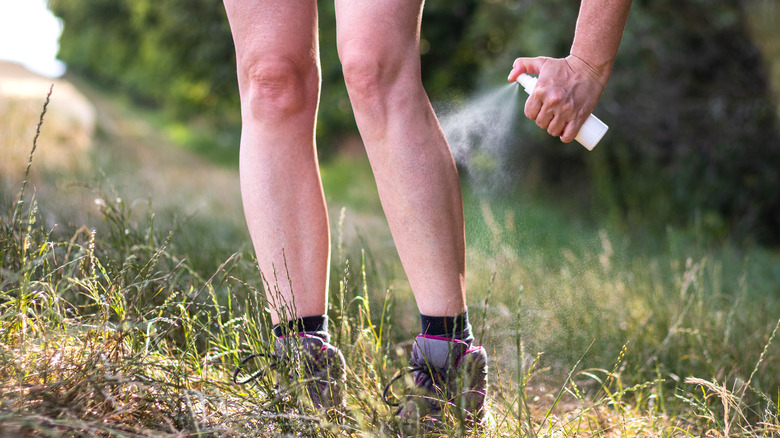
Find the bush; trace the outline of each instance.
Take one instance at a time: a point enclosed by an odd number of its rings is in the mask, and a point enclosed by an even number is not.
[[[760,54],[748,36],[744,3],[731,0],[636,0],[633,6],[612,79],[597,111],[612,128],[603,145],[588,155],[576,147],[547,147],[556,140],[539,134],[531,123],[525,128],[524,144],[498,164],[504,169],[528,169],[531,161],[541,170],[543,181],[560,189],[588,186],[583,192],[627,226],[694,223],[710,237],[738,236],[769,244],[780,244],[780,198],[777,194],[780,139]],[[230,33],[220,0],[164,0],[160,1],[52,0],[53,11],[64,20],[61,57],[74,70],[124,88],[139,99],[171,108],[180,115],[203,115],[225,123],[238,124],[238,100],[235,77],[235,58]],[[428,0],[425,11],[421,45],[423,79],[434,100],[442,100],[502,81],[516,56],[566,56],[572,40],[579,2],[574,0],[522,1]],[[323,82],[318,137],[324,158],[337,148],[339,139],[356,131],[335,48],[334,2],[321,1],[320,12]]]
[[[780,244],[780,200],[775,189],[780,181],[776,167],[780,161],[780,138],[761,55],[749,37],[744,2],[691,0],[677,1],[638,1],[634,1],[611,80],[596,111],[612,128],[601,146],[587,155],[578,147],[550,147],[557,140],[535,134],[538,130],[532,123],[524,133],[523,150],[502,166],[512,169],[529,169],[529,162],[537,162],[547,183],[556,183],[559,189],[589,183],[598,206],[605,207],[619,220],[630,226],[643,226],[696,223],[710,237],[722,238],[729,235],[770,244]],[[484,2],[477,9],[467,34],[470,50],[475,52],[484,76],[503,77],[515,56],[566,56],[570,48],[579,1],[554,0],[543,2]]]

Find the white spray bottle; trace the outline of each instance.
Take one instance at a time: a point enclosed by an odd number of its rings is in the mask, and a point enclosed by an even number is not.
[[[588,118],[575,138],[582,145],[589,150],[593,149],[603,137],[608,130],[608,126],[591,113]],[[533,92],[537,82],[537,78],[524,73],[519,75],[517,81],[529,95]]]

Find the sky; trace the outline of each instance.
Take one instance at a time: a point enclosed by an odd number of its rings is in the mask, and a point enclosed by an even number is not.
[[[64,63],[55,58],[60,47],[58,42],[62,27],[61,21],[54,16],[48,9],[46,0],[0,0],[0,60],[8,60],[18,62],[34,72],[50,77],[60,77],[64,72],[66,67]]]

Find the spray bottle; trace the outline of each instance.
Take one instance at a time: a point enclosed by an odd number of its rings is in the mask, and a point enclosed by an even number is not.
[[[588,118],[581,128],[575,139],[577,141],[589,150],[593,149],[607,132],[608,126],[591,113]],[[519,75],[517,81],[525,90],[530,95],[533,91],[537,82],[537,78],[524,73]]]

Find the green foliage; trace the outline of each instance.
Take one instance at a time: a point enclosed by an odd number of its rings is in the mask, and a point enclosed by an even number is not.
[[[235,74],[235,56],[230,32],[221,1],[207,0],[190,1],[172,0],[113,1],[101,0],[51,0],[50,5],[54,13],[63,19],[64,27],[60,42],[61,48],[60,55],[72,70],[126,90],[137,99],[173,110],[180,116],[203,116],[219,123],[238,123],[238,101]]]
[[[267,303],[259,289],[241,279],[257,277],[250,258],[238,253],[225,259],[215,272],[199,272],[187,263],[193,251],[174,247],[171,232],[157,225],[152,211],[140,221],[132,219],[121,200],[102,196],[103,221],[98,229],[81,228],[72,235],[51,232],[39,216],[34,199],[4,207],[0,222],[0,432],[14,437],[33,429],[50,435],[89,436],[247,436],[398,436],[400,428],[390,409],[379,401],[383,385],[406,358],[399,341],[399,296],[394,290],[378,297],[369,292],[381,285],[369,253],[338,245],[335,252],[330,313],[334,340],[348,361],[348,408],[338,423],[311,409],[300,399],[276,396],[274,373],[267,373],[256,386],[230,386],[231,371],[247,352],[269,353],[270,339]],[[716,254],[683,262],[677,257],[695,247],[670,235],[675,254],[668,258],[635,257],[604,231],[595,241],[589,229],[571,226],[553,210],[530,208],[515,210],[517,202],[488,205],[468,212],[473,227],[482,229],[487,248],[477,245],[470,255],[473,285],[490,274],[489,292],[470,305],[476,334],[492,354],[490,407],[495,423],[483,431],[471,431],[454,420],[441,425],[442,436],[587,436],[605,433],[606,427],[625,436],[728,435],[751,437],[772,436],[780,431],[777,407],[777,301],[771,292],[777,280],[776,264],[757,251],[738,282],[739,292],[732,294],[731,258]],[[259,360],[251,371],[271,366]]]
[[[686,0],[682,1],[634,1],[612,78],[597,110],[612,128],[602,145],[587,156],[577,147],[549,147],[555,139],[527,137],[529,155],[517,157],[523,161],[540,161],[545,182],[562,182],[565,186],[590,179],[596,198],[627,225],[658,228],[652,224],[696,224],[714,238],[732,235],[771,244],[780,242],[780,199],[775,188],[780,184],[780,136],[760,53],[748,37],[743,2]],[[493,58],[504,61],[503,54],[564,56],[568,53],[577,6],[577,1],[560,0],[543,2],[485,3],[477,12],[475,22],[483,18],[503,30],[507,47]],[[469,35],[475,45],[488,40],[496,28],[475,26],[470,30],[485,29]],[[489,72],[493,62],[481,59],[480,65]]]
[[[589,163],[600,186],[612,185],[611,191],[603,190],[610,203],[638,218],[644,216],[661,223],[695,221],[712,236],[721,238],[727,234],[752,238],[763,243],[780,243],[780,200],[776,188],[780,181],[777,167],[780,162],[780,138],[761,55],[749,39],[742,5],[735,2],[635,2],[635,19],[630,22],[611,84],[604,96],[604,107],[615,125],[614,143],[593,156]]]
[[[643,388],[629,398],[642,394],[658,398],[651,409],[666,410],[672,403],[662,393],[698,403],[708,424],[721,431],[729,426],[722,419],[735,414],[735,404],[745,403],[736,421],[743,424],[761,413],[759,392],[774,393],[779,390],[778,370],[769,371],[769,357],[780,354],[776,338],[780,308],[775,290],[778,279],[777,255],[756,248],[745,253],[730,246],[715,248],[700,245],[690,235],[669,230],[665,239],[654,235],[655,241],[638,241],[621,234],[591,228],[565,216],[549,202],[523,196],[488,199],[467,194],[466,210],[470,296],[485,296],[482,305],[470,304],[471,314],[483,316],[475,322],[481,343],[497,349],[496,357],[517,357],[519,367],[552,367],[559,376],[584,356],[584,365],[606,370],[615,356],[621,357],[611,375],[627,387]],[[707,393],[688,393],[681,382],[693,383],[693,376],[704,377]],[[516,335],[523,341],[515,346],[505,338]],[[746,327],[754,323],[763,328],[756,333]],[[594,377],[587,369],[574,375]],[[719,392],[713,387],[728,388]]]
[[[589,184],[586,198],[626,227],[652,227],[656,224],[695,224],[715,239],[733,236],[768,244],[780,243],[780,200],[776,188],[780,183],[780,137],[761,58],[746,29],[745,3],[732,0],[635,1],[633,6],[613,75],[597,111],[612,128],[601,146],[588,155],[575,146],[561,146],[556,140],[540,134],[532,123],[522,123],[523,145],[502,164],[509,169],[539,169],[544,182],[561,190]],[[65,21],[60,54],[72,69],[126,89],[138,99],[172,109],[179,115],[198,115],[225,124],[239,123],[233,42],[220,0],[52,0],[53,11]],[[580,3],[575,0],[522,1],[428,0],[424,11],[421,49],[423,81],[435,101],[458,99],[474,90],[501,83],[516,56],[567,56]],[[330,157],[343,137],[356,132],[335,46],[334,2],[319,1],[323,84],[317,134],[322,157]]]

